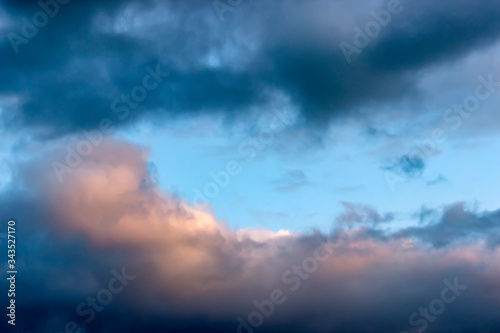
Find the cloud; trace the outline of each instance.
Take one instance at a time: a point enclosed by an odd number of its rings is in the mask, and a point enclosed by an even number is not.
[[[337,188],[337,191],[342,192],[352,192],[364,190],[366,187],[363,185],[358,185],[356,186],[348,186]]]
[[[411,237],[431,244],[436,247],[443,247],[451,244],[457,242],[480,238],[487,238],[490,245],[496,246],[495,238],[500,234],[500,211],[485,212],[479,213],[472,211],[466,209],[466,205],[462,202],[453,204],[445,208],[440,218],[432,220],[425,225],[407,228],[395,234],[398,237]],[[427,217],[439,215],[435,210],[425,209],[421,211],[421,221]]]
[[[449,181],[448,180],[446,177],[440,174],[438,177],[433,180],[427,182],[427,185],[432,186],[432,185],[436,185],[445,182]]]
[[[498,245],[498,236],[500,232],[500,210],[481,212],[468,208],[464,202],[458,202],[446,206],[442,209],[435,209],[423,206],[410,217],[418,220],[418,224],[392,231],[384,228],[382,223],[394,221],[396,216],[391,213],[382,215],[374,209],[363,205],[355,205],[348,203],[342,203],[347,210],[335,219],[338,226],[348,226],[352,236],[358,239],[376,239],[383,242],[389,242],[395,240],[410,239],[424,245],[439,249],[444,248],[457,247],[467,244],[472,244],[481,241],[489,248],[494,250]],[[335,230],[340,233],[344,233],[345,229],[340,227]]]
[[[275,190],[283,192],[287,192],[294,191],[300,188],[309,184],[310,183],[303,171],[299,170],[289,170],[281,175],[281,177],[273,182]]]
[[[354,43],[356,26],[363,29],[373,13],[388,6],[384,1],[362,0],[355,3],[343,0],[294,2],[265,0],[242,3],[221,22],[211,1],[122,0],[109,2],[70,0],[32,38],[14,47],[11,32],[22,35],[26,25],[41,8],[39,1],[0,0],[0,31],[6,36],[0,43],[0,132],[8,138],[11,133],[25,133],[27,138],[6,146],[2,168],[0,220],[17,220],[16,245],[18,265],[17,324],[19,332],[61,332],[69,320],[85,326],[85,318],[76,308],[107,286],[113,271],[124,269],[137,278],[102,311],[95,309],[96,319],[86,325],[85,332],[237,332],[240,317],[247,321],[279,289],[285,298],[255,331],[266,332],[396,332],[420,329],[409,318],[441,294],[444,280],[458,280],[469,288],[434,321],[428,323],[430,332],[475,332],[480,322],[482,331],[499,332],[500,284],[500,211],[476,211],[459,202],[439,209],[423,207],[412,216],[419,223],[396,231],[388,228],[398,217],[393,213],[381,213],[369,205],[342,202],[346,211],[335,219],[337,229],[331,234],[246,229],[232,230],[212,213],[158,187],[156,166],[148,161],[148,149],[107,137],[59,182],[52,163],[64,160],[74,137],[101,126],[104,119],[118,130],[145,120],[159,125],[183,117],[216,117],[224,122],[257,113],[272,113],[276,107],[300,112],[300,121],[284,134],[292,141],[304,137],[302,148],[323,142],[324,131],[330,123],[352,117],[367,124],[363,133],[369,137],[394,142],[409,127],[407,119],[387,125],[381,121],[398,116],[400,104],[421,99],[423,93],[444,97],[440,90],[424,84],[437,79],[428,73],[467,58],[497,42],[500,31],[500,3],[484,0],[402,1],[403,11],[348,64],[339,46],[341,42]],[[426,169],[426,156],[404,155],[385,168],[410,177],[419,178]],[[311,183],[303,171],[291,168],[272,184],[278,192],[294,191]],[[249,211],[258,219],[289,219],[291,212],[271,209]],[[281,142],[278,148],[296,156],[296,146]],[[5,247],[7,240],[5,229],[0,231],[0,244]],[[368,117],[383,112],[377,123]],[[359,190],[359,186],[338,189],[342,191]],[[3,278],[0,288],[8,290],[7,281]],[[429,113],[424,122],[436,117]]]
[[[298,107],[307,124],[322,127],[334,118],[355,114],[358,109],[414,97],[418,92],[416,81],[420,70],[456,60],[497,40],[500,28],[495,14],[500,14],[500,5],[490,1],[423,1],[403,2],[403,10],[352,63],[348,64],[339,46],[341,42],[354,42],[353,27],[372,19],[370,11],[387,7],[367,0],[355,8],[344,1],[316,1],[299,4],[269,1],[251,2],[241,5],[222,23],[218,18],[211,2],[175,1],[164,2],[123,0],[104,4],[97,1],[73,1],[59,8],[59,12],[26,44],[19,45],[19,53],[15,53],[8,37],[0,45],[0,77],[4,83],[0,85],[0,94],[15,97],[17,102],[2,113],[2,120],[13,128],[28,127],[43,137],[53,137],[98,127],[102,119],[109,118],[116,125],[125,126],[139,119],[167,120],[180,115],[222,114],[230,118],[255,109],[267,111],[284,95],[291,99],[289,107]],[[3,0],[0,4],[10,23],[10,32],[21,34],[24,23],[18,18],[25,16],[29,19],[41,8],[36,2]],[[142,83],[148,69],[158,66],[170,75],[134,108],[125,102],[121,94],[132,96],[133,88]],[[120,119],[121,112],[113,112],[112,103],[117,100],[122,108],[128,108],[128,118]],[[36,61],[32,61],[32,54],[38,55]]]
[[[336,223],[341,226],[347,226],[351,227],[355,225],[377,225],[375,224],[390,222],[394,220],[394,216],[392,213],[388,213],[381,215],[374,209],[366,205],[354,204],[346,202],[340,203],[344,206],[345,212],[336,218]]]
[[[361,238],[363,227],[350,230],[339,230],[327,240],[327,235],[247,230],[231,230],[216,220],[212,214],[160,190],[149,175],[147,149],[107,138],[63,183],[59,183],[50,165],[60,152],[40,151],[40,157],[19,164],[11,187],[1,195],[3,204],[0,210],[1,219],[16,219],[18,225],[19,293],[18,297],[19,331],[62,331],[68,319],[83,324],[83,318],[74,312],[77,305],[106,286],[111,276],[111,270],[124,268],[136,278],[105,310],[96,314],[96,318],[87,328],[92,331],[111,330],[123,332],[184,331],[197,332],[236,331],[239,317],[246,318],[256,309],[254,303],[269,299],[272,290],[280,289],[286,298],[258,329],[263,332],[273,332],[279,329],[295,332],[365,331],[368,326],[373,332],[401,331],[410,328],[407,317],[439,296],[445,279],[452,281],[455,277],[469,288],[432,324],[432,330],[439,331],[451,327],[473,330],[479,321],[484,329],[495,332],[499,327],[497,310],[500,305],[500,294],[495,287],[500,280],[499,251],[489,247],[483,236],[458,246],[440,247],[450,240],[463,235],[461,228],[479,232],[488,229],[493,230],[499,213],[478,214],[479,219],[459,205],[448,208],[439,223],[427,229],[408,229],[395,237],[380,238],[366,232]],[[366,207],[345,203],[351,221],[383,221],[391,219]],[[324,260],[311,270],[308,261],[318,249]],[[309,267],[310,273],[301,270],[301,277],[293,273],[294,267]],[[436,248],[423,245],[419,239],[436,243]]]
[[[383,167],[384,170],[389,170],[410,178],[417,178],[421,176],[425,168],[425,162],[423,158],[419,156],[415,155],[404,155],[396,162],[390,165]]]

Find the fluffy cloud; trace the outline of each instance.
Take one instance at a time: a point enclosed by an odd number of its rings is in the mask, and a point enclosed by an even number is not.
[[[340,230],[329,236],[318,233],[304,234],[250,230],[232,230],[216,220],[211,213],[160,190],[148,174],[146,149],[107,138],[61,184],[51,169],[51,163],[59,158],[58,153],[45,152],[44,156],[18,166],[18,171],[12,185],[2,196],[1,217],[8,218],[8,212],[16,211],[18,224],[19,290],[19,330],[32,332],[63,331],[66,321],[73,320],[81,326],[86,318],[76,313],[77,305],[107,286],[113,268],[119,271],[123,267],[136,279],[87,326],[90,331],[150,332],[159,331],[221,332],[237,330],[239,316],[248,322],[258,303],[270,299],[273,290],[281,290],[280,302],[257,330],[264,332],[277,330],[321,332],[344,331],[363,332],[369,328],[375,332],[400,331],[410,328],[409,317],[434,299],[439,298],[446,279],[452,282],[456,279],[468,287],[437,319],[427,323],[433,332],[449,331],[450,326],[472,331],[479,321],[486,331],[498,330],[498,313],[500,294],[495,287],[500,281],[499,251],[488,246],[483,236],[457,246],[431,247],[419,243],[420,233],[394,235],[381,239],[363,231],[363,226],[349,231]],[[458,206],[448,210],[442,219],[468,227],[473,217]],[[456,228],[435,228],[449,237],[456,235]],[[361,206],[368,217],[382,219],[378,213]],[[490,224],[499,217],[491,214]]]

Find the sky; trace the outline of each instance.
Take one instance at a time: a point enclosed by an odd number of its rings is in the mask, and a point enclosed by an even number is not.
[[[500,156],[500,3],[484,0],[356,0],[261,0],[118,0],[110,2],[69,0],[0,0],[0,239],[3,260],[0,264],[8,279],[9,220],[16,222],[15,322],[6,308],[1,332],[237,332],[241,333],[266,332],[498,332],[500,328],[500,203],[498,195]],[[9,306],[11,282],[4,278],[1,284],[4,308]]]

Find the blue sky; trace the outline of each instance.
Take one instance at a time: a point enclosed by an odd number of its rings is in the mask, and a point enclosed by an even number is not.
[[[440,207],[456,201],[463,201],[485,210],[495,210],[499,204],[494,195],[499,176],[496,171],[500,158],[496,153],[500,142],[489,119],[496,116],[495,106],[499,100],[499,93],[494,93],[468,118],[463,118],[458,129],[455,121],[449,123],[443,118],[447,110],[474,92],[480,75],[486,77],[491,73],[482,69],[484,61],[493,60],[490,54],[499,52],[496,45],[483,52],[477,52],[451,65],[438,66],[419,73],[418,84],[424,88],[425,96],[419,101],[408,101],[393,105],[364,109],[362,119],[349,119],[332,123],[326,131],[314,134],[301,129],[301,119],[297,118],[291,126],[273,137],[250,163],[237,148],[241,143],[259,133],[259,128],[266,128],[265,117],[253,116],[245,125],[238,121],[228,123],[218,116],[206,116],[179,120],[173,125],[153,125],[149,120],[123,131],[123,136],[132,141],[149,147],[159,182],[161,187],[193,202],[195,198],[195,189],[202,190],[207,183],[212,182],[209,174],[223,171],[228,161],[239,160],[243,171],[239,175],[231,177],[230,184],[208,201],[216,216],[234,228],[267,228],[273,230],[309,231],[315,227],[327,233],[333,225],[337,216],[343,212],[342,202],[362,203],[384,212],[395,212],[400,218],[390,227],[397,228],[419,223],[410,217],[423,206]],[[411,153],[417,147],[434,150],[426,155],[424,172],[417,177],[404,177],[404,182],[397,182],[392,190],[385,177],[385,167],[402,155]],[[427,146],[435,128],[442,128],[446,138],[431,147]],[[291,140],[292,131],[298,132],[299,136]]]

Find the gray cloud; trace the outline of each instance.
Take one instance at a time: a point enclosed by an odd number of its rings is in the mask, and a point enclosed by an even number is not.
[[[3,120],[12,125],[47,128],[44,135],[55,136],[86,128],[96,127],[103,118],[111,118],[118,124],[125,124],[148,115],[156,119],[185,114],[222,113],[230,117],[256,106],[264,110],[269,109],[278,94],[286,94],[310,124],[323,125],[336,116],[345,115],[359,107],[400,100],[415,95],[416,71],[448,61],[452,61],[496,40],[500,29],[496,14],[500,14],[500,5],[490,1],[423,1],[403,3],[404,9],[351,64],[347,63],[339,46],[340,42],[353,40],[352,21],[362,27],[374,6],[370,1],[355,11],[342,1],[317,1],[296,5],[291,3],[266,1],[241,4],[223,23],[219,21],[211,3],[194,2],[118,1],[104,4],[96,1],[75,1],[61,7],[58,14],[15,54],[7,38],[0,45],[1,94],[17,96],[18,103],[2,114]],[[146,66],[157,65],[171,73],[170,77],[137,108],[130,110],[128,121],[120,121],[109,105],[123,93],[127,93],[143,79]],[[40,9],[35,1],[3,1],[1,5],[14,25],[9,27],[10,31],[19,33],[22,27],[21,16],[30,17]],[[134,14],[135,23],[124,14],[129,8]],[[345,20],[345,12],[353,12],[353,21]]]
[[[413,178],[417,178],[421,176],[425,168],[425,162],[423,158],[419,156],[415,155],[414,156],[410,155],[404,155],[397,161],[387,166],[384,166],[383,169],[395,172],[405,177]]]
[[[474,240],[478,238],[487,238],[490,245],[495,246],[498,244],[496,240],[500,231],[500,211],[485,212],[477,213],[466,209],[465,203],[456,203],[447,207],[438,219],[434,219],[424,225],[415,227],[410,227],[400,232],[396,233],[395,237],[412,237],[431,244],[437,247],[442,247],[461,241]],[[436,211],[425,209],[421,213],[422,218],[432,215],[438,215]]]
[[[381,223],[389,222],[394,220],[394,214],[388,213],[381,215],[373,208],[365,205],[348,203],[349,202],[341,202],[345,209],[345,212],[336,218],[336,223],[341,226],[349,226],[351,227],[357,225],[375,225]]]

